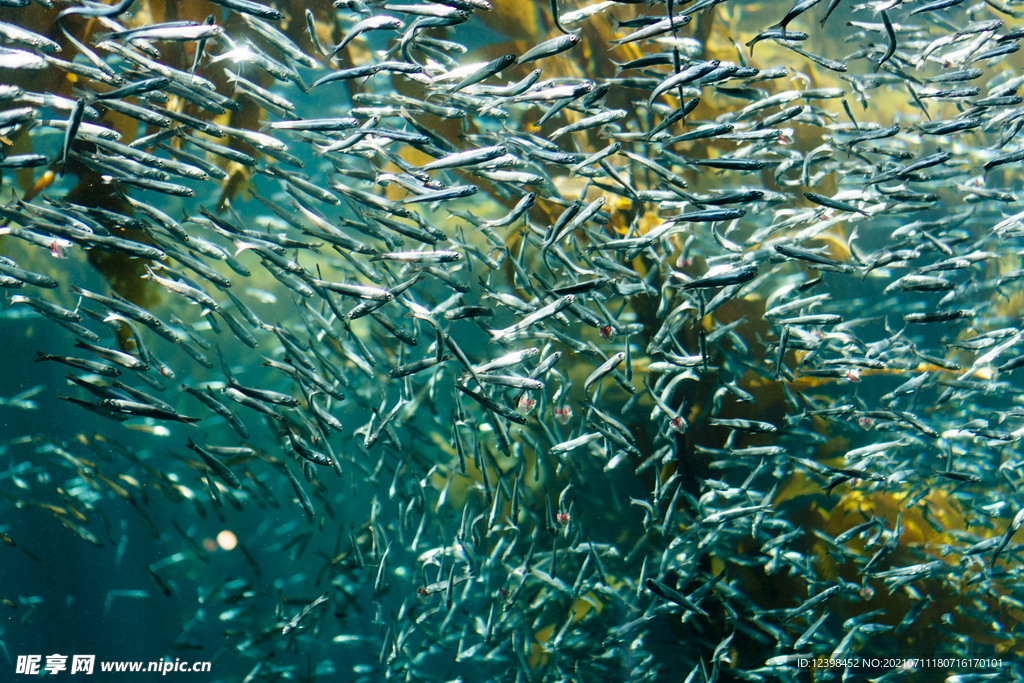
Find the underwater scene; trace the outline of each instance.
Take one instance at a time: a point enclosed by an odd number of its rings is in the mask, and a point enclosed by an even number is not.
[[[1024,2],[1005,0],[335,0],[0,0],[0,682],[41,675],[90,680],[593,683],[772,681],[1024,681],[1024,261],[1024,135]]]

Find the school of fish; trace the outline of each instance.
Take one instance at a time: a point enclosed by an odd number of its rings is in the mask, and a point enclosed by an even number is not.
[[[1023,329],[1024,211],[1018,208],[1024,113],[1020,4],[999,0],[847,0],[779,2],[636,0],[339,0],[329,3],[192,0],[186,3],[2,0],[0,8],[1,338],[5,347],[27,343],[43,368],[60,364],[67,381],[32,383],[0,401],[0,563],[39,563],[16,510],[40,510],[56,537],[147,568],[149,589],[111,593],[105,611],[136,599],[199,602],[170,648],[203,650],[217,680],[596,681],[1024,681],[1024,586]],[[91,425],[74,439],[17,430],[17,414],[42,408]],[[164,559],[124,553],[124,516],[150,532]],[[858,657],[948,658],[858,669]],[[35,608],[0,585],[7,616]],[[239,530],[233,551],[203,543],[230,527]],[[6,655],[20,628],[14,619],[0,634]],[[510,22],[532,16],[537,36]]]

